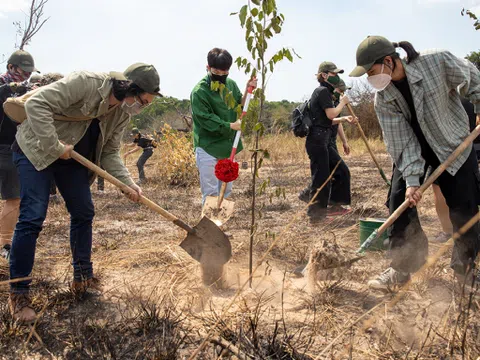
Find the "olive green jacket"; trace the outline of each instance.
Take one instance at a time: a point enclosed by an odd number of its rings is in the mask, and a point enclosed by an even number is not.
[[[121,110],[120,106],[109,109],[109,96],[112,90],[112,79],[117,74],[95,73],[80,70],[54,83],[39,89],[25,103],[27,118],[18,128],[16,138],[20,148],[38,171],[45,169],[55,161],[63,154],[65,146],[61,143],[76,145],[84,135],[92,120],[96,117],[100,122],[100,133],[96,147],[95,162],[103,167],[106,171],[129,186],[134,183],[120,156],[121,141],[123,133],[131,117]],[[62,115],[73,120],[55,120],[54,116]],[[90,180],[95,180],[93,173]]]

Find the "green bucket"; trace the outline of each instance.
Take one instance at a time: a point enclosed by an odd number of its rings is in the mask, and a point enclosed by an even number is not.
[[[359,220],[360,226],[360,230],[359,234],[360,240],[360,245],[362,245],[368,237],[386,221],[386,219],[378,218],[366,218]],[[386,230],[366,251],[378,251],[385,250],[384,241],[388,238]]]

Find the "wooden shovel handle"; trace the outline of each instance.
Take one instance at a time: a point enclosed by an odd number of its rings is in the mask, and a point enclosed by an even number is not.
[[[120,189],[122,192],[136,194],[135,190],[130,187],[122,182],[76,152],[72,150],[71,157],[78,162]],[[140,196],[139,202],[145,205],[152,210],[158,213],[171,222],[185,230],[189,233],[195,233],[195,230],[187,224],[155,203],[144,196]]]
[[[444,163],[440,164],[436,170],[432,173],[420,187],[418,191],[423,194],[424,191],[431,185],[432,185],[437,178],[456,160],[458,156],[464,152],[467,148],[480,134],[480,125],[478,125],[471,133],[455,150],[447,159]],[[388,227],[392,225],[399,217],[410,205],[409,201],[408,199],[403,202],[401,206],[396,209],[385,222],[382,226],[379,227],[377,233],[376,237],[377,239],[386,231]]]
[[[385,174],[383,170],[377,160],[374,154],[369,145],[368,140],[365,135],[363,130],[359,122],[357,122],[356,125],[360,133],[361,137],[365,144],[367,148],[367,149],[371,156],[382,177],[386,183],[390,186],[390,183]],[[350,113],[353,117],[357,117],[356,116],[352,107],[349,103],[346,105]]]

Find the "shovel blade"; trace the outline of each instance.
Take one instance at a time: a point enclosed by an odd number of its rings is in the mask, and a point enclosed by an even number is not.
[[[232,255],[232,249],[231,244],[226,234],[212,221],[206,217],[202,217],[201,221],[194,227],[195,233],[189,233],[180,245],[191,257],[202,263],[206,261],[214,261],[219,264],[223,265],[229,261]]]
[[[202,216],[211,219],[216,225],[220,226],[226,223],[230,218],[234,212],[234,208],[235,202],[229,200],[223,199],[220,207],[218,207],[218,197],[212,196],[207,196],[202,210]]]

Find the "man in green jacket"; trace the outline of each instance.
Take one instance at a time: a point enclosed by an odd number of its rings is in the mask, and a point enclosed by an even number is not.
[[[218,196],[220,191],[221,183],[214,174],[214,169],[218,160],[228,158],[231,152],[236,131],[241,129],[241,121],[237,119],[236,111],[228,108],[218,91],[211,90],[211,83],[217,81],[226,85],[226,90],[231,92],[237,104],[243,105],[247,94],[246,89],[250,86],[256,87],[256,80],[250,80],[247,84],[243,96],[236,83],[228,77],[233,60],[229,52],[224,49],[214,48],[207,55],[207,75],[196,85],[191,94],[191,102],[193,123],[194,143],[197,166],[200,174],[200,183],[202,194],[202,205],[207,196]],[[226,198],[231,192],[232,183],[229,183],[225,193]],[[237,153],[243,149],[241,140],[237,148]]]
[[[142,192],[132,179],[122,161],[119,153],[122,135],[131,116],[139,113],[159,95],[159,75],[152,65],[137,63],[131,66],[123,73],[95,73],[83,71],[74,73],[50,85],[35,90],[25,104],[26,118],[18,128],[16,141],[13,145],[13,159],[18,171],[21,184],[21,196],[20,214],[13,239],[10,257],[10,276],[12,280],[29,277],[33,268],[36,242],[46,215],[49,201],[50,182],[54,180],[64,200],[71,217],[70,236],[73,270],[73,282],[71,288],[74,295],[81,296],[88,288],[99,289],[98,281],[94,278],[91,257],[94,208],[89,187],[96,177],[71,157],[71,151],[74,150],[104,168],[108,172],[135,190],[135,195],[128,195],[131,200],[137,201]],[[12,282],[9,306],[14,319],[22,323],[31,323],[37,318],[28,295],[30,280]]]

